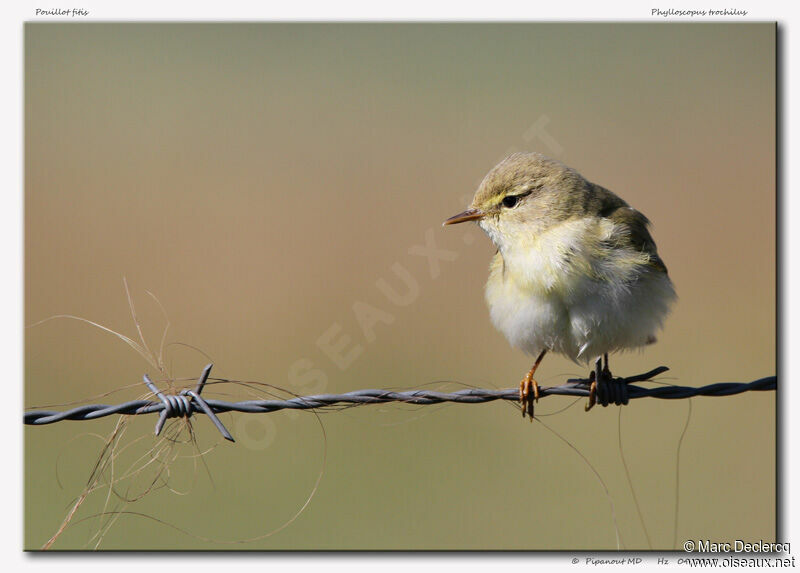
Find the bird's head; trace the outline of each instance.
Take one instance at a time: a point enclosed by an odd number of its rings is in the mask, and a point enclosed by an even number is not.
[[[469,221],[477,221],[481,227],[501,250],[510,244],[521,245],[537,234],[585,210],[585,197],[589,190],[589,184],[580,174],[559,162],[538,153],[514,153],[498,164],[483,179],[468,209],[446,220],[443,224],[448,225]]]

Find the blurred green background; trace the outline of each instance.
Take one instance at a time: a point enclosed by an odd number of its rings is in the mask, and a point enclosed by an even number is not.
[[[150,290],[169,316],[167,340],[197,347],[214,359],[216,377],[269,383],[300,394],[375,388],[515,387],[532,362],[492,328],[482,296],[492,245],[475,226],[441,229],[441,221],[464,208],[485,172],[512,150],[536,150],[564,161],[646,213],[680,298],[656,346],[612,358],[615,374],[630,375],[665,363],[671,369],[660,382],[697,386],[724,381],[746,381],[776,373],[775,25],[767,24],[38,24],[25,27],[25,161],[26,325],[60,314],[79,315],[136,338],[123,284],[126,276],[144,335],[156,353],[166,321]],[[670,549],[678,504],[677,539],[774,540],[776,523],[775,393],[765,393],[671,401],[648,400],[583,413],[583,401],[551,397],[536,406],[541,423],[525,423],[512,405],[370,406],[333,412],[222,416],[238,443],[225,443],[205,417],[193,418],[197,447],[181,442],[159,453],[176,456],[167,483],[132,504],[119,499],[147,491],[155,473],[147,451],[170,444],[152,437],[154,416],[130,420],[105,474],[52,547],[120,549],[612,549],[620,547]],[[58,319],[25,329],[26,407],[82,402],[114,403],[144,394],[142,373],[164,378],[116,337],[75,320]],[[116,419],[25,428],[25,548],[38,549],[54,534],[83,490]],[[163,360],[174,377],[195,377],[208,358],[186,346],[170,345]],[[552,386],[585,371],[560,357],[548,356],[539,371],[539,383]],[[208,396],[232,399],[266,396],[264,387],[226,384],[208,388]],[[325,464],[317,492],[301,516],[273,535],[249,543],[221,544],[265,535],[284,524],[301,508],[319,475]],[[450,253],[433,266],[416,249],[427,244]],[[619,437],[646,528],[642,527],[620,456]],[[371,307],[378,321],[365,331],[355,312]],[[96,513],[127,510],[105,529]],[[678,466],[675,453],[692,406]]]

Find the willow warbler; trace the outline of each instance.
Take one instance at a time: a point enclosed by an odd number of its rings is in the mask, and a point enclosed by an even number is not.
[[[588,181],[575,170],[538,153],[516,153],[503,160],[485,176],[467,210],[446,220],[444,225],[476,220],[498,249],[492,261],[485,293],[492,321],[512,345],[538,358],[519,386],[523,414],[533,415],[533,403],[540,393],[533,375],[547,351],[557,352],[580,364],[596,360],[591,379],[595,385],[611,378],[608,369],[608,353],[651,345],[677,295],[648,229],[649,220],[608,189]],[[601,372],[601,356],[607,360]]]

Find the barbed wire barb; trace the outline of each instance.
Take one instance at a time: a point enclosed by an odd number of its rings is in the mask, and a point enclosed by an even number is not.
[[[207,415],[218,429],[225,439],[234,442],[233,438],[208,404],[200,395],[209,376],[213,364],[208,364],[203,370],[198,380],[195,390],[184,389],[177,395],[165,395],[153,383],[148,374],[144,374],[143,379],[145,384],[155,396],[159,398],[164,407],[155,426],[155,434],[159,436],[167,419],[173,417],[184,417],[189,418],[196,411],[195,407]]]

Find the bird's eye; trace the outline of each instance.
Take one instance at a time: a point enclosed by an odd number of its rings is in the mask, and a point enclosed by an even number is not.
[[[519,200],[519,196],[507,196],[503,198],[502,202],[504,206],[508,208],[512,208],[516,206]]]

